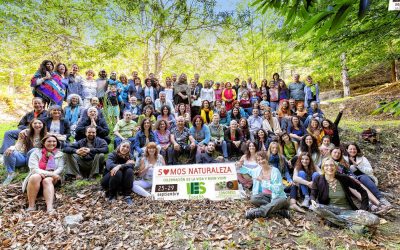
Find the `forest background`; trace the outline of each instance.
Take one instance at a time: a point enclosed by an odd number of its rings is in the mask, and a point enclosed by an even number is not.
[[[120,0],[107,1],[101,0],[55,0],[43,1],[27,0],[23,1],[4,1],[0,6],[0,84],[9,91],[1,91],[2,95],[13,94],[15,89],[23,90],[29,86],[29,81],[43,59],[49,59],[55,62],[62,62],[69,66],[74,62],[80,66],[82,75],[88,69],[114,71],[131,76],[132,71],[137,70],[140,76],[147,76],[151,71],[162,80],[170,74],[186,72],[190,78],[197,71],[203,80],[230,81],[237,77],[243,80],[250,76],[259,84],[263,78],[269,79],[277,71],[288,84],[293,73],[299,73],[304,77],[310,73],[323,89],[341,89],[343,61],[340,56],[346,55],[346,67],[354,82],[373,84],[399,80],[398,66],[400,55],[400,24],[399,11],[387,11],[388,1],[359,1],[355,0],[313,1],[292,0],[288,1],[260,1],[237,0],[225,1],[203,0],[142,0],[138,1]],[[361,19],[358,11],[360,2],[370,2]],[[288,6],[279,6],[279,2]]]

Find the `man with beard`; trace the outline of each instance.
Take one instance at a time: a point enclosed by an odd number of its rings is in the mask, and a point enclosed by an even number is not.
[[[44,60],[41,64],[39,70],[36,72],[31,80],[31,86],[33,89],[33,93],[35,97],[41,97],[46,104],[51,105],[53,104],[62,105],[65,95],[65,86],[61,81],[61,77],[57,73],[53,72],[54,68],[54,64],[49,60]]]
[[[83,98],[83,89],[82,82],[83,80],[81,76],[79,75],[78,74],[79,68],[77,64],[73,64],[71,67],[72,69],[68,77],[68,83],[66,91],[66,97],[68,100],[68,96],[73,95],[71,94],[76,94]]]
[[[65,154],[66,164],[66,174],[73,176],[77,179],[88,178],[92,178],[99,174],[104,164],[104,154],[108,154],[108,147],[107,142],[103,139],[96,137],[96,126],[91,125],[86,128],[86,138],[80,140],[76,142],[69,146],[65,147],[63,151],[66,155]]]
[[[103,69],[99,71],[98,77],[100,77],[96,80],[97,84],[97,96],[99,100],[101,106],[103,106],[105,92],[107,91],[107,74],[105,70]]]
[[[224,158],[221,156],[217,156],[215,149],[216,144],[212,141],[210,141],[207,145],[206,150],[203,154],[202,152],[199,156],[196,156],[196,163],[219,163],[224,162]]]
[[[178,125],[171,130],[171,139],[172,147],[169,148],[169,154],[174,156],[172,160],[168,165],[174,165],[178,164],[178,155],[189,154],[189,163],[194,163],[195,160],[196,148],[195,140],[192,135],[190,135],[189,129],[185,125],[185,119],[183,116],[179,116],[176,121]]]

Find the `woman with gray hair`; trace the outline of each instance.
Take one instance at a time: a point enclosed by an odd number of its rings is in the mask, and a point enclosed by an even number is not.
[[[50,105],[48,112],[48,116],[44,121],[48,130],[48,133],[53,135],[56,136],[60,143],[62,149],[64,147],[67,142],[68,144],[68,140],[71,134],[70,133],[70,125],[68,121],[64,119],[63,114],[63,112],[61,106],[57,105],[52,105],[51,107]]]
[[[75,131],[76,133],[75,140],[77,141],[81,139],[86,138],[85,131],[87,126],[91,125],[96,127],[96,136],[101,138],[105,140],[108,144],[112,141],[111,140],[108,136],[109,134],[109,130],[108,126],[104,117],[100,117],[98,111],[96,107],[90,107],[87,111],[87,116],[82,118],[78,123]]]
[[[67,105],[64,109],[64,119],[69,122],[71,135],[75,137],[75,132],[76,126],[80,117],[80,115],[82,108],[83,102],[81,98],[78,94],[72,94],[68,96],[67,101],[68,107]]]

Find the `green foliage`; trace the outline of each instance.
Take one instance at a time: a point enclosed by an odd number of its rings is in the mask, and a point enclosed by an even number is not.
[[[400,116],[400,101],[398,100],[394,100],[394,101],[387,103],[382,104],[378,109],[374,110],[371,114],[375,115],[383,113],[389,113],[393,114],[394,117],[396,117]]]

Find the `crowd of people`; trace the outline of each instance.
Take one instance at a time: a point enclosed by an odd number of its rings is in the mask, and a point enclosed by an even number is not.
[[[341,107],[334,122],[326,118],[320,107],[319,86],[309,75],[301,82],[300,75],[294,74],[292,82],[287,85],[277,72],[270,80],[263,79],[259,85],[250,77],[246,80],[234,79],[233,83],[204,80],[204,84],[200,82],[200,75],[196,74],[189,82],[186,74],[168,76],[163,83],[151,72],[143,81],[135,70],[130,79],[125,75],[111,72],[109,78],[106,70],[100,70],[97,77],[94,71],[90,69],[81,77],[78,65],[73,64],[70,72],[65,64],[59,63],[55,66],[50,60],[44,60],[30,82],[34,97],[32,101],[33,109],[22,118],[16,130],[6,131],[1,150],[8,175],[2,185],[9,185],[15,176],[16,167],[28,165],[30,172],[23,184],[23,190],[28,192],[29,210],[35,210],[35,202],[39,193],[43,194],[49,212],[53,211],[54,187],[61,184],[65,177],[75,179],[102,177],[101,185],[111,203],[121,194],[128,205],[132,204],[131,191],[143,197],[150,196],[154,166],[202,163],[235,162],[241,189],[251,191],[251,202],[257,207],[246,212],[246,218],[269,217],[276,213],[287,217],[289,208],[301,213],[310,208],[335,225],[348,226],[355,224],[373,226],[380,222],[373,213],[383,213],[392,207],[378,188],[378,180],[374,175],[372,166],[355,143],[344,145],[340,143],[338,125],[345,107]],[[116,125],[110,130],[106,118],[113,120]],[[109,153],[110,143],[115,150]]]

